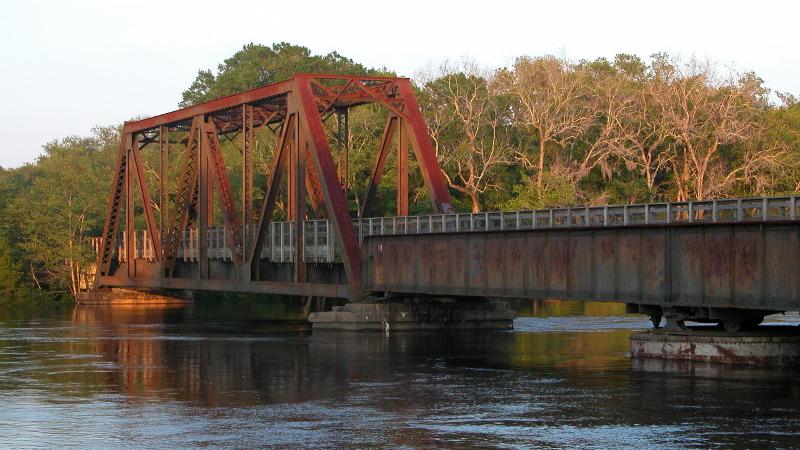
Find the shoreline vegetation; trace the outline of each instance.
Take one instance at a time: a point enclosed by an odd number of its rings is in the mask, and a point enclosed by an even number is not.
[[[676,58],[660,53],[646,58],[621,54],[613,58],[575,61],[555,56],[521,57],[509,68],[484,68],[471,61],[446,62],[415,76],[418,100],[457,209],[462,212],[685,200],[800,193],[800,102],[793,94],[769,91],[756,73],[737,73],[707,60]],[[81,285],[81,277],[95,260],[88,238],[101,234],[112,168],[119,143],[120,125],[97,126],[89,136],[68,136],[44,145],[42,155],[34,162],[15,169],[0,169],[0,304],[69,302]],[[202,70],[182,94],[181,107],[290,78],[296,72],[396,75],[388,68],[368,68],[336,52],[317,56],[305,47],[282,43],[267,46],[248,44],[213,70]],[[352,110],[350,117],[351,135],[346,184],[351,210],[358,211],[386,115],[382,108],[367,105]],[[258,131],[255,144],[255,187],[265,186],[276,137],[268,130]],[[374,210],[376,215],[391,215],[394,207],[394,162],[391,158]],[[420,175],[411,170],[411,214],[431,213]],[[157,192],[159,152],[144,150],[143,159],[151,192]],[[238,138],[220,140],[228,167],[241,165]],[[182,152],[172,150],[169,161],[175,179],[166,180],[169,191],[174,193]],[[230,174],[234,195],[240,193],[241,174],[233,168]],[[282,214],[285,202],[279,201],[278,214]],[[255,200],[260,201],[264,191],[256,191]],[[331,133],[336,124],[327,124]]]

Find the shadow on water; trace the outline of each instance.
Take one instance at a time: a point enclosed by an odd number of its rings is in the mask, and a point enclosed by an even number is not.
[[[632,362],[626,357],[630,333],[648,327],[645,317],[625,315],[623,305],[604,303],[538,302],[516,305],[520,315],[513,332],[312,333],[302,318],[309,306],[202,301],[191,307],[78,308],[68,312],[0,313],[0,433],[10,445],[111,446],[121,445],[196,446],[216,445],[245,446],[503,446],[607,448],[612,447],[703,447],[747,442],[751,446],[793,446],[800,426],[800,378],[795,371],[757,370],[688,363]]]

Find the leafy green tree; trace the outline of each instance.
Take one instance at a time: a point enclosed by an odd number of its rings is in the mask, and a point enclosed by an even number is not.
[[[315,55],[305,47],[282,42],[267,46],[250,43],[219,65],[215,74],[210,70],[200,70],[192,85],[182,93],[181,106],[187,106],[288,79],[296,73],[370,74],[374,75],[387,74],[386,70],[369,69],[334,51],[324,55]]]
[[[800,103],[796,97],[787,93],[778,93],[781,103],[770,107],[761,118],[760,134],[753,145],[763,149],[772,149],[771,153],[775,158],[768,171],[756,172],[737,187],[737,194],[746,195],[754,193],[775,195],[800,192]]]
[[[578,188],[571,179],[560,174],[546,171],[541,178],[524,177],[521,183],[512,186],[513,197],[502,205],[502,209],[511,210],[543,209],[554,205],[567,206],[573,206],[578,204]],[[545,189],[539,190],[539,181]]]
[[[10,219],[10,215],[8,210],[8,206],[11,199],[11,189],[9,185],[7,172],[0,167],[0,218],[4,218],[0,222],[0,295],[10,295],[21,285],[21,269],[18,259],[18,254],[14,246],[13,233],[16,224]]]
[[[109,181],[118,141],[113,127],[95,129],[93,136],[87,138],[71,137],[49,143],[44,148],[44,154],[36,161],[36,174],[28,188],[17,196],[12,205],[14,215],[19,224],[21,237],[20,247],[31,264],[32,274],[37,284],[52,290],[66,289],[75,296],[85,280],[86,270],[95,257],[90,245],[90,238],[100,234],[107,203]]]

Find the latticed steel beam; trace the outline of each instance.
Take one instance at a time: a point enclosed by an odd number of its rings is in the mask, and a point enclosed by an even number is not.
[[[241,151],[242,155],[242,193],[241,197],[242,203],[242,222],[245,227],[249,224],[253,222],[254,217],[253,208],[253,194],[254,158],[253,153],[254,140],[253,107],[249,105],[242,105],[242,147]],[[243,237],[246,238],[246,231],[243,231]]]
[[[274,97],[285,96],[294,88],[294,79],[292,79],[224,97],[153,117],[136,121],[126,122],[124,131],[130,133],[141,132],[154,129],[161,125],[166,125],[180,123],[189,123],[195,116],[215,113],[237,107],[246,104],[254,104]],[[340,80],[344,82],[350,80],[365,88],[352,89],[351,92],[342,94],[337,101],[335,106],[346,107],[375,102],[384,102],[383,97],[389,89],[371,89],[365,86],[365,82],[379,83],[383,85],[392,85],[411,82],[406,78],[367,76],[356,76],[325,74],[297,74],[294,78],[301,77],[317,80]]]
[[[110,269],[114,252],[116,248],[118,227],[119,227],[119,217],[125,191],[128,156],[123,140],[120,144],[120,150],[118,154],[112,181],[111,192],[108,203],[108,207],[104,224],[101,246],[98,256],[97,272],[100,277],[105,276],[110,274]]]
[[[369,213],[394,137],[397,133],[397,213],[408,214],[408,150],[412,146],[436,212],[452,213],[453,207],[409,80],[405,78],[299,74],[289,80],[226,97],[147,119],[126,123],[115,172],[98,263],[99,272],[98,286],[103,286],[102,278],[129,278],[132,288],[144,275],[160,278],[187,277],[204,280],[211,276],[206,231],[214,214],[213,195],[217,192],[225,223],[227,245],[231,248],[235,265],[242,267],[228,275],[246,282],[264,282],[259,267],[268,229],[281,188],[283,172],[288,174],[288,213],[294,224],[294,264],[292,280],[299,288],[306,285],[303,226],[309,201],[317,217],[324,215],[331,220],[337,245],[341,252],[347,279],[346,293],[355,299],[361,295],[361,250],[350,215],[346,196],[348,131],[347,108],[369,103],[380,104],[389,110],[389,117],[370,181],[362,215]],[[273,159],[266,194],[256,220],[253,202],[254,131],[264,125],[280,135]],[[149,270],[147,265],[137,264],[134,256],[135,212],[133,205],[133,186],[137,180],[144,205],[143,210],[160,271]],[[161,161],[159,195],[161,217],[157,224],[154,219],[148,185],[142,165],[141,148],[149,143],[158,143]],[[233,139],[241,135],[242,193],[238,203],[234,198],[219,140],[220,135]],[[126,192],[127,274],[114,273],[113,259],[120,219],[123,192]],[[185,231],[196,227],[200,239],[196,244],[197,269],[174,271]],[[169,202],[168,171],[170,143],[185,143],[183,160],[173,202]],[[344,154],[344,169],[336,166],[322,118],[337,115],[336,145]],[[257,234],[249,240],[247,226],[257,222]],[[174,132],[185,132],[185,139],[174,139]]]
[[[408,134],[406,129],[408,125],[406,120],[401,120],[399,124],[398,135],[397,163],[396,198],[396,212],[397,216],[408,216],[409,212],[409,164],[408,160],[409,146]]]
[[[337,126],[336,135],[339,158],[338,166],[340,175],[340,182],[344,191],[346,200],[348,196],[349,168],[350,133],[349,122],[349,116],[348,109],[344,108],[340,108],[336,110]]]
[[[343,261],[348,278],[348,283],[351,295],[361,297],[361,252],[343,192],[339,183],[336,169],[321,119],[315,103],[310,83],[310,76],[295,76],[294,80],[296,84],[294,94],[296,94],[300,113],[300,124],[308,135],[308,145],[325,200],[326,212],[333,223],[338,243],[342,249]]]
[[[188,139],[184,153],[184,162],[180,173],[180,177],[177,187],[171,226],[167,231],[164,244],[163,263],[163,271],[171,271],[174,267],[184,232],[190,220],[188,216],[193,215],[190,210],[196,211],[198,167],[199,157],[198,152],[199,142],[199,126],[200,119],[195,118],[189,131]]]
[[[217,188],[222,208],[228,244],[233,254],[233,260],[238,265],[242,264],[244,259],[244,248],[242,238],[242,230],[230,186],[230,182],[217,135],[217,130],[212,123],[202,123],[202,129],[203,139],[201,143],[204,149],[215,181],[212,185]],[[211,189],[209,189],[209,199],[211,196]],[[210,179],[208,184],[212,184]],[[214,211],[209,211],[210,215]]]
[[[135,277],[135,220],[134,191],[133,184],[135,179],[134,175],[132,147],[133,143],[133,136],[130,134],[123,134],[124,151],[127,153],[127,162],[125,176],[125,187],[126,199],[125,203],[126,219],[126,237],[127,235],[125,250],[126,267],[128,277]]]
[[[163,232],[166,228],[166,225],[169,220],[169,184],[167,180],[169,168],[170,142],[167,135],[169,128],[165,126],[159,126],[159,151],[160,155],[159,174],[159,203],[160,215],[159,224],[162,234],[161,238],[163,242]]]

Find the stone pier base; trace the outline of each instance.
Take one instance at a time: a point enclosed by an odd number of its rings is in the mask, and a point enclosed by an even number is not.
[[[192,293],[186,292],[139,291],[135,290],[113,288],[108,290],[81,292],[76,300],[81,305],[180,305],[191,304],[193,301]]]
[[[432,302],[418,303],[352,303],[336,307],[332,311],[311,313],[308,319],[313,325],[314,330],[342,330],[361,331],[442,330],[493,329],[505,330],[512,329],[515,312],[505,302],[460,303],[456,302]]]
[[[800,366],[800,330],[793,329],[794,327],[772,327],[776,329],[753,332],[741,332],[733,334],[713,331],[674,331],[654,330],[632,334],[631,339],[631,357],[637,359],[642,358],[710,362],[756,366]]]

